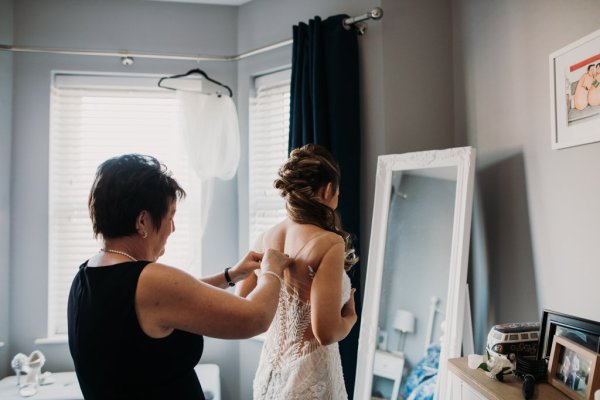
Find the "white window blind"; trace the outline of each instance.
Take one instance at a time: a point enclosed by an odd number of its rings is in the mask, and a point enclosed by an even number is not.
[[[48,333],[49,337],[65,334],[67,330],[67,300],[71,282],[81,263],[96,253],[102,247],[101,242],[94,239],[87,204],[89,193],[97,167],[108,158],[128,153],[136,153],[152,155],[165,164],[189,196],[178,204],[175,219],[175,231],[168,240],[165,253],[158,261],[181,268],[195,274],[200,274],[201,250],[196,239],[191,221],[199,215],[199,198],[191,169],[181,142],[177,124],[179,107],[173,92],[141,85],[132,78],[126,81],[135,82],[127,87],[122,81],[98,78],[57,76],[51,91],[51,118],[49,184],[49,266]],[[157,80],[151,79],[153,86]]]
[[[286,217],[285,202],[273,185],[278,169],[288,157],[290,93],[290,70],[280,72],[255,79],[254,92],[250,100],[249,174],[249,230],[250,245],[253,245],[258,237],[266,230]]]

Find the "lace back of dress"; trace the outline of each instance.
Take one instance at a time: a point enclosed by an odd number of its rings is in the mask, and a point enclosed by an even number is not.
[[[339,352],[337,344],[321,346],[312,332],[311,319],[310,289],[314,272],[310,266],[302,264],[302,268],[308,268],[308,276],[301,274],[295,278],[289,274],[281,287],[277,311],[266,336],[259,364],[253,384],[254,400],[347,400]],[[342,289],[347,302],[350,291],[349,279],[345,277],[347,288]],[[306,243],[296,254],[295,259],[299,259],[298,254],[306,247]]]
[[[274,367],[281,367],[280,362],[288,362],[296,360],[312,351],[316,346],[314,338],[306,340],[307,331],[310,324],[311,310],[310,303],[301,299],[297,289],[286,282],[281,288],[277,313],[268,333],[265,345],[271,347],[272,345],[271,362]]]

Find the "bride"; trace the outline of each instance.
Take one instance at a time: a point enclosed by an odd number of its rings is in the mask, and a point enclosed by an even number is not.
[[[253,387],[255,400],[272,399],[347,399],[342,370],[338,344],[350,331],[357,319],[350,280],[345,272],[358,261],[350,244],[349,235],[341,229],[335,210],[338,204],[340,172],[330,153],[321,146],[309,144],[292,151],[289,158],[280,169],[274,184],[286,201],[287,218],[264,233],[254,246],[256,251],[273,248],[290,255],[295,261],[285,273],[276,315],[267,333]],[[257,276],[252,274],[238,286],[238,294],[244,296],[251,292],[256,283]]]

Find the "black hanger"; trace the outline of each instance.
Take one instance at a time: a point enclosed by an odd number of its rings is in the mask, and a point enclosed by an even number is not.
[[[173,79],[185,77],[194,74],[199,74],[207,80],[216,84],[224,88],[229,92],[229,96],[232,97],[232,91],[230,87],[211,78],[203,71],[197,68],[189,71],[185,73],[166,77],[162,77],[158,82],[158,87],[172,90],[176,90],[178,89],[166,86],[161,84],[163,80],[168,79]]]

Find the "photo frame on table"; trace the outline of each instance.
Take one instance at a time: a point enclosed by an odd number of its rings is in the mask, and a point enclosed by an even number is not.
[[[555,337],[551,351],[550,360],[548,366],[548,382],[572,399],[577,400],[594,400],[594,394],[600,387],[600,354],[570,340],[563,337]]]
[[[538,347],[537,359],[542,359],[549,360],[553,342],[555,337],[563,337],[573,341],[594,352],[600,353],[600,322],[590,320],[557,312],[545,309],[543,311],[540,332],[540,337]]]
[[[560,149],[600,141],[600,75],[597,71],[600,67],[600,29],[550,54],[549,59],[550,96],[551,100],[551,144],[553,149]]]

